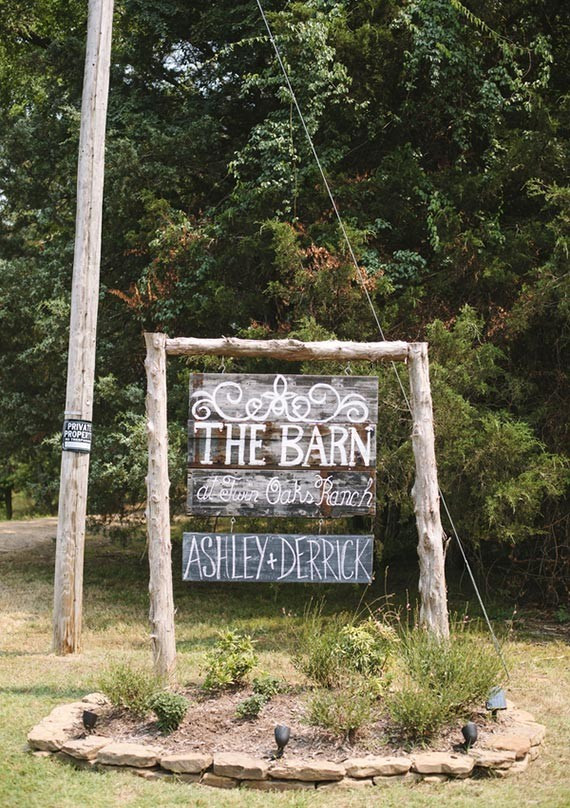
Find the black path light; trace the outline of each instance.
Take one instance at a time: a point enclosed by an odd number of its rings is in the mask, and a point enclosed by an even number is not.
[[[274,734],[275,740],[278,748],[277,752],[274,756],[274,759],[278,759],[282,757],[284,752],[285,747],[289,741],[290,737],[290,728],[285,725],[278,725],[275,727]]]
[[[467,752],[476,742],[478,735],[478,731],[477,726],[474,722],[470,721],[463,726],[461,731],[465,740],[464,747]]]
[[[82,716],[82,720],[84,728],[89,731],[93,730],[97,722],[98,714],[92,711],[84,710]]]

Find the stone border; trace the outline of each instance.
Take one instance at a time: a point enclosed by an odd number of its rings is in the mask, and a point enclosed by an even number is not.
[[[94,734],[86,734],[81,720],[84,709],[101,715],[110,704],[102,693],[91,693],[81,701],[58,706],[28,733],[28,744],[37,756],[49,756],[53,753],[60,759],[82,768],[123,770],[148,779],[169,779],[221,788],[246,788],[258,790],[336,789],[372,787],[397,782],[415,782],[440,783],[452,779],[463,779],[474,776],[493,776],[503,778],[525,771],[531,761],[537,759],[547,728],[536,722],[530,713],[518,709],[510,702],[497,723],[497,730],[485,739],[485,748],[478,746],[466,754],[451,752],[429,752],[404,756],[368,756],[360,758],[349,758],[341,763],[285,757],[275,762],[240,753],[228,752],[167,754],[157,746],[118,741]]]

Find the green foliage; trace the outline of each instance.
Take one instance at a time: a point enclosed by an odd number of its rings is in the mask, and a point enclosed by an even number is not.
[[[323,602],[306,608],[297,637],[297,651],[293,661],[296,667],[311,681],[322,687],[333,687],[340,676],[348,671],[370,677],[380,675],[386,663],[392,646],[397,640],[395,633],[391,628],[372,619],[360,622],[353,616],[343,613],[326,618],[323,613]]]
[[[184,718],[189,708],[189,702],[183,695],[165,690],[160,692],[153,694],[148,701],[148,708],[154,712],[158,719],[157,723],[162,732],[169,733],[175,731],[180,725]]]
[[[499,683],[502,672],[501,662],[492,644],[457,626],[452,631],[449,640],[440,640],[422,627],[408,627],[403,630],[398,646],[400,671],[398,679],[398,689],[385,694],[385,703],[391,718],[403,736],[413,741],[430,739],[445,724],[458,717],[464,717],[472,706],[483,704],[491,689]]]
[[[100,689],[109,699],[114,706],[126,709],[137,717],[144,717],[150,709],[150,701],[160,687],[155,675],[146,668],[125,662],[118,662],[110,665],[100,677],[98,685]]]
[[[264,337],[304,334],[373,341],[379,334],[361,287],[365,284],[388,338],[430,339],[438,460],[442,486],[469,550],[476,547],[482,566],[525,570],[525,588],[559,602],[570,570],[565,521],[568,389],[565,362],[568,350],[569,250],[568,121],[569,23],[560,3],[502,0],[474,5],[452,0],[369,1],[307,0],[268,8],[270,21],[362,270],[355,270],[260,18],[248,2],[125,2],[115,17],[109,111],[90,502],[90,513],[129,512],[145,495],[143,329],[207,337],[242,333]],[[75,209],[75,187],[86,16],[85,3],[9,1],[0,21],[0,474],[47,512],[57,507],[59,432],[64,398]],[[407,415],[392,368],[378,368],[381,400],[378,465],[381,478],[378,525],[386,556],[405,553],[415,538],[409,495],[413,475]],[[187,365],[169,359],[169,419],[173,505],[183,503]],[[216,367],[210,360],[193,362],[195,369]],[[243,361],[239,371],[260,367]]]
[[[346,737],[353,743],[357,731],[364,725],[371,720],[377,707],[378,694],[366,678],[360,676],[344,677],[340,680],[340,685],[332,689],[318,689],[310,695],[308,701],[307,716],[309,723],[319,726]]]
[[[203,686],[206,691],[216,691],[241,684],[246,675],[257,665],[257,657],[254,651],[254,644],[252,638],[235,630],[229,629],[220,633],[219,638],[214,648],[206,656],[207,671]]]
[[[236,715],[240,718],[253,718],[258,716],[261,710],[271,699],[275,695],[284,691],[285,687],[283,681],[270,675],[265,675],[260,677],[254,677],[252,684],[253,695],[239,703],[236,708]]]

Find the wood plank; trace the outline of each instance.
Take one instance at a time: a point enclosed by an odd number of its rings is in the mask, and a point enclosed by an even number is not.
[[[279,535],[199,533],[183,533],[182,577],[184,581],[228,582],[333,583],[370,583],[372,579],[373,555],[373,535],[319,535],[287,534]]]
[[[320,518],[374,514],[376,509],[375,470],[342,472],[325,470],[321,472],[295,469],[286,471],[280,470],[246,470],[218,471],[190,470],[188,476],[188,489],[187,512],[196,515],[296,516]]]
[[[190,378],[190,419],[203,421],[280,422],[315,424],[376,423],[378,414],[378,378],[373,376],[325,376],[266,374],[192,374]]]
[[[279,358],[288,361],[321,360],[348,361],[353,360],[372,361],[407,361],[410,344],[402,341],[389,341],[364,343],[344,341],[303,342],[295,339],[277,340],[253,340],[223,337],[219,339],[181,338],[167,339],[166,350],[169,355],[210,355],[234,357],[243,356]]]
[[[374,424],[328,424],[314,425],[279,423],[263,423],[259,424],[188,421],[188,467],[202,469],[257,467],[272,469],[297,467],[310,468],[332,468],[339,470],[374,468],[376,464],[376,428]]]

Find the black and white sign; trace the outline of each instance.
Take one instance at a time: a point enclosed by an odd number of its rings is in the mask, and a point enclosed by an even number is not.
[[[62,435],[62,450],[81,453],[89,453],[91,450],[92,434],[92,422],[81,420],[73,420],[64,420]]]
[[[190,381],[188,513],[204,515],[261,515],[326,517],[375,513],[376,422],[378,405],[377,377],[338,377],[224,374],[194,374]]]
[[[183,533],[183,580],[188,581],[315,583],[370,583],[372,579],[373,545],[373,535],[310,535],[222,534],[214,533]]]

